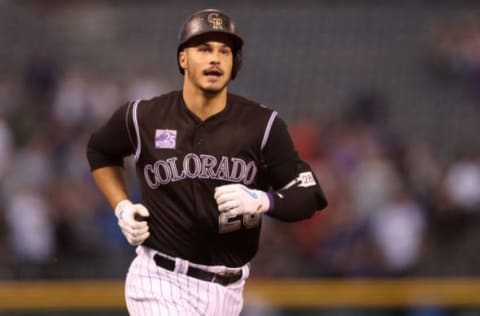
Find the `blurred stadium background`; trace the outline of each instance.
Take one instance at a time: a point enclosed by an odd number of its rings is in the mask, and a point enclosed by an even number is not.
[[[147,98],[180,87],[181,79],[175,58],[177,31],[184,19],[194,11],[211,6],[224,10],[236,19],[246,43],[243,68],[229,90],[249,97],[277,110],[288,122],[300,154],[314,166],[331,205],[306,223],[284,224],[265,219],[260,252],[252,264],[252,278],[247,286],[245,315],[357,315],[460,316],[480,315],[480,2],[459,0],[349,1],[280,0],[258,1],[28,1],[0,0],[0,315],[123,315],[122,281],[133,253],[117,228],[115,217],[93,186],[84,153],[87,137],[116,107],[130,99]],[[133,177],[129,177],[132,194],[138,198]]]

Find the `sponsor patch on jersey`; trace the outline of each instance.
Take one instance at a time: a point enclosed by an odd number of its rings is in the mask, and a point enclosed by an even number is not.
[[[160,149],[175,149],[176,147],[176,140],[177,132],[176,130],[162,129],[156,129],[155,136],[155,148]]]
[[[308,171],[310,172],[304,172],[300,173],[298,177],[300,181],[301,182],[297,185],[300,187],[308,187],[316,185],[316,182],[312,172]]]

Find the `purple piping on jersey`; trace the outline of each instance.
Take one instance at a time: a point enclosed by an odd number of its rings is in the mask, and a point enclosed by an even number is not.
[[[278,113],[275,110],[271,115],[267,124],[262,141],[261,145],[261,149],[262,151],[267,142],[271,129],[274,120]]]
[[[133,104],[133,102],[130,102],[128,105],[126,112],[125,119],[125,124],[127,132],[130,142],[134,148],[136,146],[135,143],[135,142],[130,132],[129,123],[129,117],[130,109]]]
[[[133,121],[136,134],[137,142],[137,146],[134,158],[135,158],[135,161],[138,161],[140,155],[141,149],[140,135],[139,128],[137,113],[137,107],[141,100],[137,100],[134,104],[133,106],[132,113]]]

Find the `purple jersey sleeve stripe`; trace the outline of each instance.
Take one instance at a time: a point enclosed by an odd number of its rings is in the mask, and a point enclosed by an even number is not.
[[[263,150],[268,140],[272,125],[273,125],[273,122],[278,113],[275,111],[273,111],[268,121],[264,134],[261,145],[261,150]]]
[[[135,158],[135,161],[138,161],[141,151],[141,147],[140,134],[138,120],[137,112],[138,104],[139,104],[141,100],[137,100],[133,105],[132,112],[133,122],[135,130],[137,142],[137,146],[134,158]]]

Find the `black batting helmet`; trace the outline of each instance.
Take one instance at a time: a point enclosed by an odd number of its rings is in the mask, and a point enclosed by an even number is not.
[[[231,18],[222,11],[215,9],[205,9],[192,14],[183,24],[180,30],[179,37],[179,41],[177,49],[177,63],[179,52],[182,50],[194,39],[202,35],[213,33],[222,33],[227,35],[231,41],[233,56],[233,65],[231,79],[235,78],[237,73],[240,68],[242,60],[242,52],[243,40],[237,33],[235,24]],[[178,63],[178,66],[183,75],[184,71]]]

